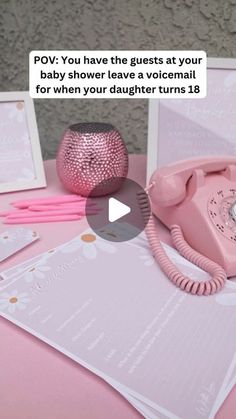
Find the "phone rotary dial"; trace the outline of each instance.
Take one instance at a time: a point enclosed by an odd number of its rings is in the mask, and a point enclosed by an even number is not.
[[[226,190],[219,190],[209,199],[208,204],[208,213],[210,218],[217,229],[221,233],[230,240],[236,242],[236,189],[231,188]]]

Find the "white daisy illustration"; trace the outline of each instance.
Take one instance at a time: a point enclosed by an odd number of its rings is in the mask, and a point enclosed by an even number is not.
[[[48,266],[46,266],[42,263],[39,264],[34,266],[32,266],[25,272],[23,276],[26,282],[32,282],[35,278],[39,279],[43,279],[45,277],[45,273],[52,269]]]
[[[140,258],[143,262],[145,266],[152,266],[155,262],[155,260],[152,254],[149,250],[145,249],[141,249],[140,256]]]
[[[16,237],[15,234],[7,231],[8,232],[5,232],[1,234],[0,235],[0,243],[2,244],[6,244],[15,240]]]
[[[27,168],[23,168],[21,172],[21,175],[17,178],[17,182],[18,181],[33,180],[35,177],[34,173],[32,172],[33,171]]]
[[[18,101],[20,102],[16,102],[13,106],[13,104],[7,105],[5,106],[9,109],[8,113],[8,117],[9,119],[13,119],[17,120],[18,123],[22,123],[24,120],[24,102],[22,101]]]
[[[24,237],[25,240],[30,241],[30,240],[35,238],[38,237],[38,233],[35,231],[24,229],[22,229],[21,236]]]
[[[71,253],[75,252],[80,249],[82,249],[82,252],[85,258],[90,259],[95,259],[97,255],[97,249],[109,253],[114,253],[116,252],[116,248],[112,245],[101,239],[93,233],[85,233],[80,236],[68,244],[64,247],[61,248],[61,252],[64,253]]]
[[[4,310],[6,310],[11,314],[15,313],[16,308],[20,310],[22,310],[26,308],[26,304],[31,300],[28,298],[28,293],[24,292],[19,293],[17,292],[19,291],[15,290],[9,293],[4,293],[0,294],[0,310],[6,311]]]

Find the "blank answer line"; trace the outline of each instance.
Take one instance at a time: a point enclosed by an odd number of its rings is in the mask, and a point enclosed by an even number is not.
[[[39,311],[41,307],[39,306],[41,305],[38,306],[28,313],[29,317],[30,316],[34,314]]]
[[[69,323],[75,319],[77,315],[81,313],[90,303],[91,305],[92,300],[91,298],[88,300],[76,311],[55,330],[58,332],[59,332],[65,328]]]

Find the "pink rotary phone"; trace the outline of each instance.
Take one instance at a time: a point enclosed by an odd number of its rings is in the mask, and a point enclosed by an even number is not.
[[[212,278],[208,281],[198,282],[186,277],[179,271],[166,255],[157,236],[153,217],[150,218],[147,224],[146,231],[154,256],[163,270],[172,282],[187,292],[200,295],[209,295],[221,289],[224,285],[226,278],[236,274],[236,158],[225,156],[226,157],[199,158],[183,161],[163,167],[155,171],[150,180],[148,190],[153,214],[157,216],[170,230],[173,242],[178,251],[186,258],[211,274]],[[145,213],[145,205],[141,198],[143,208]]]

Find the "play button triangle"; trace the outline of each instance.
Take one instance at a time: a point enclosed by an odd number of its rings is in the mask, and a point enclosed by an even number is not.
[[[89,225],[96,235],[100,236],[102,239],[114,242],[121,242],[131,240],[139,235],[145,228],[147,224],[151,210],[148,199],[145,208],[145,217],[143,217],[137,197],[139,195],[145,196],[146,194],[145,190],[133,180],[126,178],[112,178],[98,183],[87,198],[86,203],[86,217]],[[110,194],[107,193],[107,186],[110,185],[112,189],[117,186],[117,190],[111,190]],[[105,192],[107,194],[101,196]]]
[[[114,198],[109,198],[108,211],[108,216],[109,222],[114,222],[131,212],[131,208],[120,201]]]

